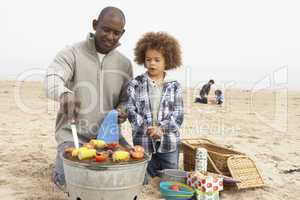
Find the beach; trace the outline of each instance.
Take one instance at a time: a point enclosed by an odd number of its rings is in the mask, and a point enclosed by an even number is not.
[[[300,92],[282,90],[272,91],[256,91],[237,89],[229,89],[225,91],[225,102],[223,106],[197,104],[193,103],[194,91],[187,88],[184,93],[185,117],[180,136],[184,139],[203,137],[230,148],[245,153],[254,160],[263,177],[266,186],[262,188],[238,191],[232,190],[221,192],[221,200],[252,200],[257,199],[268,200],[299,199],[300,172],[288,173],[283,173],[287,170],[300,168]],[[0,192],[2,200],[63,200],[67,199],[66,195],[54,186],[51,180],[51,171],[56,154],[56,142],[54,136],[56,113],[59,106],[46,98],[43,89],[41,82],[23,82],[18,84],[14,81],[0,81],[0,124],[1,145],[0,156]],[[160,199],[158,184],[159,177],[151,180],[149,185],[145,186],[141,195],[141,199],[149,200]],[[127,121],[122,127],[126,131],[128,140],[131,138],[129,125]],[[180,167],[183,168],[182,153]]]

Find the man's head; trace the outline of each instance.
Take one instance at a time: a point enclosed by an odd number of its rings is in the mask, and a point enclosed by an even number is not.
[[[211,79],[211,81],[210,79],[208,83],[211,85],[213,85],[215,83],[214,80]]]
[[[124,29],[125,23],[125,17],[122,11],[119,9],[115,7],[107,7],[103,9],[99,15],[97,20],[93,20],[93,28],[95,31],[95,38],[96,50],[101,53],[106,54],[110,51],[115,48],[119,41],[119,40],[125,31]]]

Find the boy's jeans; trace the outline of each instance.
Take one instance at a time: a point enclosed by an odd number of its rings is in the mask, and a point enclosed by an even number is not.
[[[167,153],[161,153],[157,152],[151,155],[153,156],[148,164],[147,169],[148,174],[152,177],[159,176],[158,170],[169,169],[178,169],[179,155],[179,146],[178,144],[176,151]]]

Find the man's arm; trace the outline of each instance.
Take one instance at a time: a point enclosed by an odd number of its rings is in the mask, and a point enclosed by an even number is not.
[[[118,113],[119,111],[118,119],[119,123],[121,123],[125,122],[128,116],[127,115],[126,110],[126,105],[128,100],[128,96],[127,91],[129,81],[133,78],[133,74],[132,65],[130,61],[127,62],[129,62],[128,71],[126,75],[127,75],[125,83],[123,84],[119,98],[119,103],[117,107]]]
[[[47,70],[46,76],[44,82],[44,86],[47,97],[60,103],[60,112],[66,114],[68,120],[77,120],[79,110],[81,102],[75,97],[73,92],[67,86],[71,79],[72,79],[75,65],[75,57],[74,53],[71,48],[66,48],[59,52],[52,63],[50,65]]]
[[[57,54],[55,58],[48,68],[44,82],[44,87],[46,94],[47,97],[53,100],[58,101],[59,101],[62,94],[67,93],[73,93],[67,86],[68,82],[72,79],[75,63],[75,58],[74,53],[73,53],[71,48],[65,48],[65,49],[61,51]]]
[[[119,103],[117,107],[123,111],[127,110],[126,109],[126,107],[125,109],[128,100],[128,96],[127,91],[129,81],[132,80],[133,76],[133,72],[132,65],[130,61],[128,61],[128,68],[126,80],[125,82],[122,86],[121,92],[119,98]]]

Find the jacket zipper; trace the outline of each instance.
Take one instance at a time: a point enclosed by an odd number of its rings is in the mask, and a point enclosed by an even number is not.
[[[102,109],[104,109],[102,105],[101,104],[101,97],[103,97],[103,83],[104,81],[102,75],[103,75],[102,71],[103,73],[103,64],[105,59],[107,55],[107,54],[104,56],[101,63],[100,62],[97,52],[96,53],[97,58],[99,69],[100,67],[98,75],[98,85],[99,89],[98,98],[99,112],[102,113]],[[101,82],[102,79],[102,84]]]

